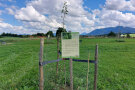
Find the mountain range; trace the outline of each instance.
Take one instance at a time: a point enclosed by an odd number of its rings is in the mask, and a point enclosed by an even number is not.
[[[86,35],[90,36],[101,35],[105,35],[111,32],[111,31],[115,33],[119,33],[119,32],[123,34],[130,33],[135,33],[135,28],[128,27],[118,26],[116,27],[111,27],[107,28],[97,29],[89,33],[85,34]],[[84,34],[84,33],[83,32],[83,34]]]

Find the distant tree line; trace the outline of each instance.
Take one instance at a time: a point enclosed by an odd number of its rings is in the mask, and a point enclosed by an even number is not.
[[[2,33],[0,36],[1,37],[5,37],[3,36],[10,37],[22,37],[23,35],[14,34],[10,33]]]
[[[38,33],[30,35],[21,35],[10,33],[3,33],[0,35],[0,39],[2,37],[22,37],[20,38],[28,37],[32,37],[30,36],[35,37],[41,36],[42,38],[43,36],[48,37],[49,34],[50,37],[54,37],[54,35],[52,31],[48,31],[45,35],[45,33]]]
[[[30,37],[55,37],[55,36],[52,31],[48,31],[47,33],[38,33],[30,35],[20,35],[11,33],[7,33],[3,32],[0,36],[0,38],[3,37],[19,37],[23,38]],[[56,37],[61,37],[61,33],[63,32],[67,32],[66,29],[61,28],[63,27],[59,27],[56,32]]]
[[[39,37],[37,36],[45,37],[49,37],[47,36],[52,37],[54,37],[54,35],[52,31],[48,31],[45,35],[45,33],[41,33],[33,34],[30,36]]]
[[[117,35],[118,34],[111,31],[107,36],[110,37],[116,37]],[[127,34],[124,34],[126,38],[130,38],[131,37],[129,33],[125,33]],[[121,35],[120,33],[120,36],[121,37],[124,37],[122,36]]]
[[[112,31],[110,33],[102,35],[90,36],[93,37],[118,37],[118,33],[116,33]],[[121,38],[131,38],[130,33],[127,33],[123,34],[121,33],[119,34]],[[84,37],[89,37],[87,36],[81,36]]]

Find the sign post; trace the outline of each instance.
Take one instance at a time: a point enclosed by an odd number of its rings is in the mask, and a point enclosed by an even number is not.
[[[70,90],[73,90],[73,67],[72,62],[72,58],[69,59],[70,65]]]
[[[40,65],[41,62],[42,64],[43,60],[43,52],[44,42],[44,38],[41,38],[40,41],[40,48],[39,59],[39,69],[40,79],[39,77],[40,81],[39,86],[39,90],[43,90],[44,88],[44,83],[43,70],[43,65]]]
[[[72,58],[75,57],[79,57],[79,33],[77,32],[63,32],[61,36],[62,36],[62,58],[71,58],[69,59],[70,73],[70,90],[73,90],[73,69]]]

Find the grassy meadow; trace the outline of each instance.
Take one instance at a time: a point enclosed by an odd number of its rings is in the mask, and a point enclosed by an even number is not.
[[[130,34],[131,37],[135,37],[135,34]]]
[[[88,52],[90,52],[90,59],[92,60],[94,59],[95,49],[95,45],[97,44],[99,45],[98,76],[97,90],[134,90],[135,88],[135,39],[125,39],[125,42],[116,42],[116,38],[79,38],[83,41],[81,42],[80,43],[80,58],[78,59],[88,59]],[[0,38],[0,39],[8,43],[5,45],[1,45],[0,43],[0,90],[38,90],[39,77],[39,68],[38,66],[39,62],[39,58],[40,40],[37,38],[31,38],[33,39],[27,38],[10,38],[4,37],[6,38]],[[43,90],[64,90],[65,75],[64,70],[64,63],[66,66],[66,88],[68,89],[70,81],[69,80],[69,61],[60,61],[59,64],[59,72],[57,78],[56,75],[56,63],[49,64],[45,66],[44,67],[44,82],[45,89]],[[87,63],[77,62],[73,62],[73,68],[74,86],[74,90],[85,90],[86,88],[86,83],[87,67]],[[45,39],[44,50],[44,60],[48,61],[49,60],[53,60],[57,59],[57,44],[56,39]],[[89,82],[89,90],[91,90],[93,87],[94,65],[90,63]]]
[[[129,33],[130,37],[135,38],[135,34],[130,34]],[[122,35],[120,36],[127,37],[126,33],[125,35]]]

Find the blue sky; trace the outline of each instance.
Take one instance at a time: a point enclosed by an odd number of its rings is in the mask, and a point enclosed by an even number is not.
[[[101,6],[105,4],[105,0],[84,0],[84,6],[86,6],[92,9],[92,10],[95,9],[100,9],[100,5]]]
[[[0,33],[6,32],[8,33],[27,34],[31,34],[39,32],[45,33],[50,30],[51,30],[56,33],[57,28],[62,26],[61,10],[64,2],[64,0],[0,0]],[[121,27],[122,26],[133,27],[134,29],[135,25],[135,0],[65,0],[67,3],[69,12],[65,19],[65,26],[67,30],[70,30],[74,32],[81,32],[79,33],[87,32],[87,33],[100,28],[113,27],[118,26],[120,22]]]

